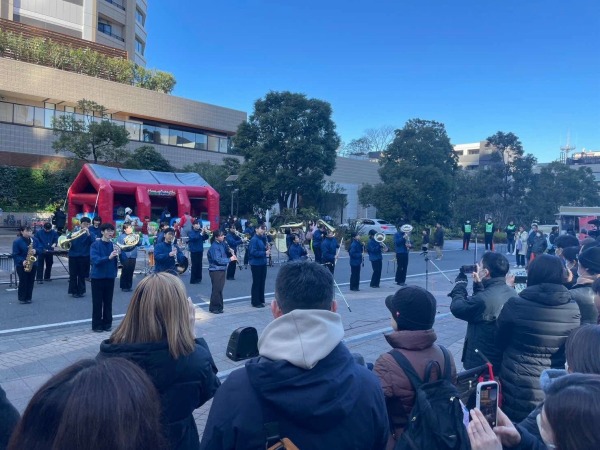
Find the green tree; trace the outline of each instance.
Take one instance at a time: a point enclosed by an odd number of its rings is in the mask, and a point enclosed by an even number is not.
[[[522,145],[518,137],[511,132],[505,133],[499,130],[497,133],[487,138],[486,147],[492,146],[494,148],[491,160],[490,170],[502,180],[500,195],[505,202],[512,194],[512,176],[516,169],[515,162],[524,155],[524,151]]]
[[[560,206],[594,206],[600,204],[600,189],[591,169],[587,167],[581,167],[577,169],[559,162],[552,162],[541,169],[539,174],[535,174],[532,179],[531,188],[526,195],[524,202],[529,208],[529,218],[537,218],[544,223],[554,223]]]
[[[381,156],[379,174],[383,183],[374,186],[361,188],[359,195],[362,203],[375,206],[387,220],[399,222],[404,220],[421,222],[439,220],[447,223],[451,216],[450,201],[454,187],[454,177],[458,168],[457,159],[443,124],[434,121],[418,119],[410,119],[402,129],[396,130],[396,137]]]
[[[129,140],[129,133],[124,127],[104,119],[107,111],[103,106],[89,100],[83,99],[78,102],[77,107],[84,114],[78,115],[65,113],[53,119],[53,132],[57,139],[51,144],[56,152],[69,152],[74,154],[76,158],[84,160],[92,159],[95,164],[100,160],[108,162],[115,162],[124,160],[129,154],[125,148]],[[99,117],[94,117],[95,112]]]
[[[281,210],[289,207],[295,210],[297,197],[319,185],[326,175],[331,175],[335,167],[336,150],[341,142],[335,131],[335,125],[331,118],[332,112],[330,104],[321,100],[308,98],[302,94],[287,92],[269,92],[264,99],[260,99],[255,102],[254,111],[247,122],[241,124],[234,139],[234,147],[246,159],[241,172],[243,184],[252,195],[252,199],[257,207],[268,208],[277,201]]]
[[[173,172],[176,170],[163,155],[152,146],[148,145],[144,145],[139,147],[133,151],[125,161],[124,166],[130,169],[141,169],[165,172]]]

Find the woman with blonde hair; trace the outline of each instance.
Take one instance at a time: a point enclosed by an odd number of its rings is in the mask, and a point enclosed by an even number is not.
[[[193,306],[185,291],[182,281],[174,275],[162,272],[153,274],[145,278],[137,285],[130,302],[127,313],[123,321],[107,340],[102,343],[97,358],[123,357],[135,363],[147,372],[160,394],[164,433],[168,440],[172,449],[199,449],[199,436],[192,412],[212,398],[220,383],[216,375],[217,370],[206,342],[200,338],[194,338],[194,325]]]

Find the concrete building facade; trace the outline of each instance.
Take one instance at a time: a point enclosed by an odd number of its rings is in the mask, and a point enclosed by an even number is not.
[[[145,66],[146,60],[144,55],[147,41],[147,33],[145,27],[147,12],[147,0],[0,0],[0,18],[57,32],[74,37],[119,49],[127,52],[129,59],[140,65]]]
[[[458,156],[458,165],[466,170],[476,170],[482,168],[484,168],[491,163],[491,156],[494,150],[493,146],[487,146],[487,141],[483,140],[475,143],[459,144],[453,146],[455,154]]]

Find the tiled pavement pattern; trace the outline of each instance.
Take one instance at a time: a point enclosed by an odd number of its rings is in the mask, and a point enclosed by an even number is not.
[[[96,356],[101,340],[108,338],[108,333],[101,334],[93,333],[87,325],[65,327],[44,331],[28,332],[0,337],[0,383],[7,393],[8,397],[19,410],[23,411],[32,394],[53,374],[73,362],[83,358],[92,358]],[[385,297],[395,291],[396,286],[392,281],[381,282],[381,289],[368,288],[368,283],[361,284],[361,291],[350,293],[345,286],[342,290],[353,311],[349,312],[340,296],[336,296],[346,332],[347,344],[351,351],[361,353],[367,362],[374,362],[380,354],[390,350],[382,334],[390,331],[390,315],[384,304]],[[215,316],[207,312],[205,306],[196,309],[196,334],[207,341],[221,375],[226,376],[230,369],[243,365],[244,361],[236,363],[226,358],[225,351],[231,332],[241,326],[254,326],[260,332],[272,319],[269,308],[259,309],[252,308],[247,300],[225,304],[225,314]],[[446,295],[451,287],[441,275],[430,275],[429,288],[438,300],[438,318],[434,327],[438,335],[438,341],[447,347],[453,353],[459,370],[462,345],[466,324],[453,318],[449,313],[448,305],[450,300]],[[210,401],[195,412],[198,428],[202,433],[210,406]],[[407,279],[409,284],[424,286],[425,281],[422,276]]]

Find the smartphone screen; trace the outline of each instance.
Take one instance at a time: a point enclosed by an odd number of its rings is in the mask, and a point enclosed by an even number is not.
[[[481,383],[478,383],[477,390],[477,396],[476,405],[485,417],[491,427],[495,427],[497,419],[498,391],[498,384],[495,382],[485,382]]]

